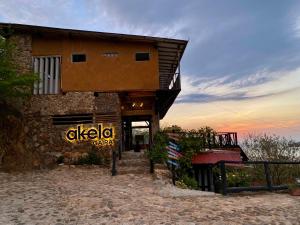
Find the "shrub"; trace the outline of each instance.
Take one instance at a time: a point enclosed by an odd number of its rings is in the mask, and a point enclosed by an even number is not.
[[[180,188],[184,189],[188,189],[188,186],[181,180],[179,180],[175,182],[175,185]]]
[[[181,151],[183,155],[183,157],[181,157],[179,161],[181,169],[182,170],[188,170],[192,168],[192,158],[198,153],[204,151],[208,143],[215,133],[215,132],[212,128],[208,127],[204,127],[197,130],[192,130],[184,132],[181,136],[180,139],[179,143]]]
[[[227,181],[227,185],[230,187],[245,187],[250,186],[251,180],[250,176],[244,171],[240,170],[237,170],[229,172],[226,175]]]
[[[153,161],[155,163],[162,163],[166,161],[168,156],[168,154],[166,148],[168,140],[168,139],[165,133],[164,133],[160,131],[154,135],[153,144],[150,150],[149,152],[148,150],[148,155],[149,159]]]
[[[103,156],[102,158],[99,154],[98,155],[96,151],[89,151],[87,155],[82,157],[77,160],[78,161],[73,164],[78,165],[103,165],[104,163],[104,161]]]
[[[193,178],[188,176],[188,174],[187,176],[186,174],[182,176],[180,180],[180,182],[186,185],[186,187],[188,187],[190,189],[197,189],[198,187],[197,181]]]

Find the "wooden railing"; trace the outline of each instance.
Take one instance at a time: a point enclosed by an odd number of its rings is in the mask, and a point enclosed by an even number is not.
[[[177,135],[180,140],[180,136],[189,135],[194,135],[200,139],[198,140],[204,143],[204,147],[211,149],[212,148],[227,148],[238,147],[238,143],[237,134],[236,132],[219,132],[213,133],[203,134],[196,132],[188,132],[190,133],[184,132],[169,132],[171,137],[172,136]]]
[[[224,195],[227,195],[229,193],[235,193],[245,191],[272,191],[288,189],[289,182],[293,182],[300,178],[300,161],[245,161],[241,162],[233,161],[220,161],[213,167],[217,168],[213,171],[219,170],[219,174],[214,175],[214,181],[215,187],[219,183],[220,187],[214,192],[220,192]],[[262,177],[255,174],[254,178],[257,179],[260,177],[260,183],[265,183],[265,185],[254,185],[233,187],[228,185],[228,173],[227,168],[232,168],[235,167],[240,169],[240,170],[245,172],[246,169],[250,170],[257,173],[260,168]],[[289,169],[285,174],[281,175],[284,178],[282,182],[275,183],[273,175],[278,171],[274,171],[277,170],[281,171],[285,169]]]
[[[235,132],[219,132],[215,134],[217,135],[213,135],[213,145],[216,146],[223,148],[226,147],[234,147],[238,146],[237,133]]]

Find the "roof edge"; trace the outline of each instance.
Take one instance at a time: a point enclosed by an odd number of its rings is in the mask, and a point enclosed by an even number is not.
[[[38,31],[51,32],[75,33],[88,35],[89,34],[98,35],[104,37],[112,37],[126,39],[132,39],[132,40],[161,42],[175,43],[180,44],[187,45],[188,41],[189,40],[159,37],[153,36],[149,36],[130,34],[117,33],[105,32],[86,30],[73,29],[67,28],[51,27],[47,26],[31,25],[27,24],[9,23],[1,23],[0,21],[0,29],[6,27],[10,27],[14,29],[19,29],[26,30],[30,32]]]

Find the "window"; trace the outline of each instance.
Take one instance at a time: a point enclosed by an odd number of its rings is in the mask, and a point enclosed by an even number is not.
[[[136,61],[149,61],[150,59],[150,54],[148,53],[136,53]]]
[[[33,68],[34,72],[38,74],[39,78],[39,80],[35,81],[34,86],[33,93],[36,94],[58,94],[60,91],[60,71],[61,57],[57,56],[39,56],[33,58]]]
[[[52,119],[53,125],[65,125],[78,124],[82,124],[93,123],[93,115],[91,114],[70,114],[68,115],[56,115],[52,116]]]
[[[72,54],[72,62],[85,62],[86,60],[86,55],[84,54]]]

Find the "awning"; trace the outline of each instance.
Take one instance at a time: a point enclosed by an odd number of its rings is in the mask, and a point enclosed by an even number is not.
[[[192,162],[192,164],[215,164],[220,161],[233,161],[242,162],[241,156],[240,152],[236,151],[220,150],[208,150],[210,151],[202,152],[198,153],[197,155],[193,157]]]

